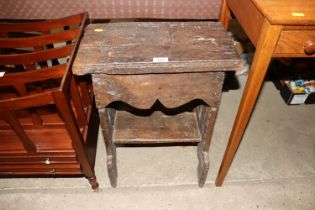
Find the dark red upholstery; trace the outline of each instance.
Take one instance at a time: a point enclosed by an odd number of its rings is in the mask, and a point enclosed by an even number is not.
[[[0,0],[0,19],[52,19],[87,11],[91,19],[106,19],[129,18],[147,18],[170,19],[218,19],[222,2],[221,0],[65,0]]]

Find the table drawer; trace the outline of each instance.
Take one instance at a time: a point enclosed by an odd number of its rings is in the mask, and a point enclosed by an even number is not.
[[[282,31],[276,48],[274,52],[274,57],[305,57],[309,57],[310,56],[315,57],[315,28],[313,29],[312,27],[312,30],[286,30]]]
[[[71,153],[65,155],[59,154],[49,154],[45,155],[41,154],[32,156],[23,155],[0,155],[0,175],[47,175],[52,174],[50,175],[59,174],[82,174],[80,165],[77,160],[75,154]]]

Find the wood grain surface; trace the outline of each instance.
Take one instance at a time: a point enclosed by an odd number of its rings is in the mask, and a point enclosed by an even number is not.
[[[225,33],[221,24],[216,22],[130,22],[125,23],[92,24],[87,27],[76,58],[73,68],[74,74],[81,75],[90,73],[123,74],[169,73],[184,72],[231,71],[241,69],[241,62],[233,47],[232,38]],[[168,62],[153,62],[153,58],[162,58],[168,58]]]
[[[125,111],[118,111],[115,118],[113,138],[114,143],[119,144],[138,143],[142,144],[153,143],[161,143],[184,142],[201,142],[201,137],[195,113],[193,112],[186,112],[172,116],[166,115],[159,111],[154,112],[149,116],[137,116]]]
[[[258,41],[260,33],[261,28],[263,23],[264,17],[261,13],[256,7],[252,1],[246,0],[227,0],[228,5],[231,10],[239,22],[249,38],[254,45],[255,46]]]
[[[95,74],[93,76],[94,87],[97,107],[102,108],[108,106],[111,102],[118,101],[122,101],[130,105],[139,109],[150,109],[157,100],[167,108],[173,108],[178,107],[195,99],[201,99],[210,106],[216,106],[221,93],[222,84],[224,76],[223,72],[209,72],[207,73],[196,73],[174,74],[157,74],[135,75],[117,75]]]
[[[235,51],[232,40],[225,32],[221,24],[213,22],[123,22],[119,23],[97,24],[88,26],[77,55],[72,71],[77,75],[92,74],[94,91],[107,153],[107,167],[111,185],[117,187],[116,144],[131,144],[184,143],[191,142],[198,143],[198,181],[200,188],[204,185],[209,168],[209,159],[208,154],[212,132],[220,100],[224,75],[224,71],[233,71],[241,68],[241,61]],[[199,101],[194,107],[187,108],[191,103]],[[119,104],[128,108],[126,111]]]
[[[248,2],[252,1],[263,15],[266,17],[271,24],[292,25],[315,25],[315,0],[302,0],[304,1],[298,0],[248,0]]]

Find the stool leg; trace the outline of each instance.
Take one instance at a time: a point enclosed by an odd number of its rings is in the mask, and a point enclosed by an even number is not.
[[[209,160],[208,151],[204,151],[204,143],[203,141],[199,143],[197,148],[199,164],[198,162],[198,181],[199,187],[203,187],[205,183],[208,174],[209,166]]]
[[[109,145],[106,147],[107,151],[107,163],[108,173],[110,181],[111,186],[115,188],[117,185],[117,172],[116,155],[116,146],[114,144],[111,146]]]
[[[99,109],[99,113],[102,130],[106,149],[107,155],[107,166],[110,183],[112,187],[116,187],[117,185],[117,175],[116,154],[116,147],[112,141],[113,123],[115,112],[115,110],[106,108],[102,109]]]
[[[208,154],[214,125],[217,114],[217,108],[214,108],[203,106],[202,117],[203,120],[200,120],[200,124],[202,135],[202,141],[198,144],[198,148],[197,148],[199,164],[198,165],[198,179],[199,187],[203,187],[205,183],[208,174],[209,166],[209,156]]]

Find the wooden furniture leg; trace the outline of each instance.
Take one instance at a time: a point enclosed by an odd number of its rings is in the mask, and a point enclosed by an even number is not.
[[[225,152],[223,160],[220,167],[218,175],[216,179],[216,186],[221,186],[226,175],[232,162],[245,130],[259,93],[266,73],[270,62],[281,31],[281,26],[277,25],[270,25],[268,21],[264,20],[257,46],[254,58],[252,65],[243,94],[243,95],[234,124],[232,131],[230,135],[229,142]]]
[[[217,108],[213,108],[205,106],[202,106],[202,111],[204,116],[202,116],[203,120],[200,120],[200,126],[205,126],[201,128],[202,136],[202,141],[198,144],[197,151],[199,163],[198,164],[198,181],[199,187],[203,187],[205,183],[207,176],[209,168],[209,154],[208,156],[211,139],[211,138],[217,113]]]
[[[231,15],[231,13],[227,5],[227,4],[226,0],[223,0],[222,3],[222,5],[220,17],[219,21],[223,24],[225,30],[227,30],[229,23]]]
[[[75,122],[75,118],[72,111],[71,110],[71,105],[67,99],[70,96],[66,97],[65,97],[64,93],[60,92],[57,92],[53,94],[54,100],[59,111],[61,115],[64,119],[66,123],[66,128],[68,131],[73,140],[73,146],[78,155],[78,158],[82,164],[82,168],[83,172],[87,178],[93,190],[98,190],[99,186],[93,169],[92,169],[90,164],[88,158],[87,152],[84,146],[84,140],[82,136],[80,134],[79,128]]]
[[[117,175],[116,154],[116,147],[114,143],[113,144],[112,136],[113,128],[112,130],[113,123],[115,116],[115,110],[110,108],[101,108],[103,109],[99,109],[99,113],[100,121],[104,139],[106,149],[107,157],[107,166],[110,183],[112,187],[116,187],[117,185]]]

